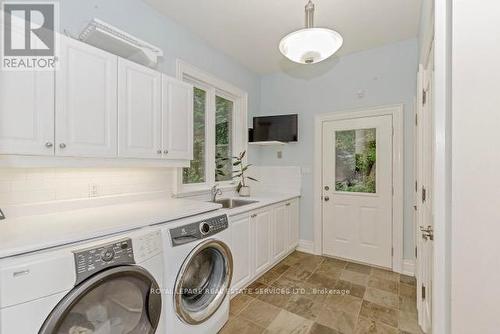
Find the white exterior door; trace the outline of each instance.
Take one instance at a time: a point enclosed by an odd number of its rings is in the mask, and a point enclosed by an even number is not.
[[[170,78],[163,76],[162,83],[162,100],[163,134],[163,156],[170,159],[193,160],[193,86],[189,84]]]
[[[54,155],[54,72],[16,72],[0,71],[0,154],[14,154],[27,155],[50,156]]]
[[[325,122],[323,126],[323,254],[388,268],[392,268],[392,115],[368,117]]]
[[[117,67],[118,57],[116,56],[70,38],[61,37],[61,46],[60,67],[56,75],[56,154],[60,156],[93,157],[115,157],[117,153]]]
[[[140,158],[149,158],[153,159],[162,157],[161,112],[161,74],[158,72],[144,66],[119,58],[118,67],[118,131],[119,135],[118,144],[119,157]]]
[[[272,210],[267,210],[269,211],[264,211],[257,214],[253,214],[251,218],[252,223],[255,229],[255,250],[254,248],[255,256],[254,255],[255,262],[255,274],[258,275],[264,272],[271,263],[271,245],[272,235],[271,237],[272,230],[271,226],[272,222]]]
[[[236,219],[230,223],[231,227],[231,249],[233,256],[233,276],[231,286],[232,288],[237,289],[242,288],[246,283],[250,281],[253,275],[253,268],[251,256],[252,254],[252,244],[254,241],[252,237],[252,232],[250,218],[247,216]]]

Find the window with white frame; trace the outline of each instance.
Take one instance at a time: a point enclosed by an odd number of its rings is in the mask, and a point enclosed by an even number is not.
[[[193,121],[194,119],[193,158],[189,168],[183,168],[178,179],[180,192],[187,192],[207,189],[215,183],[225,186],[234,186],[233,177],[233,157],[247,148],[247,94],[231,85],[213,76],[195,68],[181,61],[178,61],[177,70],[178,77],[194,86]]]

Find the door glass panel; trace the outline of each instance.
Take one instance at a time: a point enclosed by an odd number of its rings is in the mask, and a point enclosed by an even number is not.
[[[376,193],[376,128],[362,129],[338,131],[335,132],[335,157],[336,161],[335,172],[335,191],[370,193]]]
[[[233,102],[220,96],[216,96],[216,170],[215,181],[225,181],[232,180],[232,126],[233,106]]]
[[[202,251],[194,258],[187,268],[182,278],[182,307],[189,312],[198,312],[210,306],[210,305],[220,290],[224,288],[224,283],[226,276],[225,258],[219,251],[213,248],[207,248]]]
[[[125,276],[118,278],[106,281],[90,291],[76,302],[62,320],[54,332],[58,334],[138,334],[153,333],[154,331],[148,317],[145,307],[149,292],[149,286],[146,282],[135,277]]]

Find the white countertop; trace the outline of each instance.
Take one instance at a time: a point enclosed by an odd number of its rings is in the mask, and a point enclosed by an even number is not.
[[[167,222],[220,209],[220,212],[225,213],[229,216],[234,216],[277,203],[300,197],[300,194],[264,194],[251,197],[239,198],[258,202],[232,209],[221,209],[221,205],[204,201],[188,199],[175,199],[164,197],[146,199],[102,205],[91,207],[78,208],[71,205],[66,205],[66,211],[46,212],[42,209],[36,214],[31,213],[26,216],[15,215],[0,222],[0,259],[8,257],[64,245],[107,236],[135,229]],[[56,203],[51,203],[48,207],[53,211]]]
[[[138,228],[170,221],[215,210],[219,209],[221,205],[217,204],[184,199],[163,198],[153,199],[115,204],[43,214],[16,217],[0,221],[0,258],[12,256],[90,239],[98,238]]]
[[[246,205],[231,209],[221,209],[220,211],[225,213],[229,216],[235,216],[246,212],[251,211],[281,202],[287,201],[302,196],[298,193],[288,193],[284,194],[276,193],[270,193],[266,194],[260,194],[256,196],[248,197],[225,197],[223,196],[219,199],[228,198],[235,198],[243,200],[256,201],[256,203]]]

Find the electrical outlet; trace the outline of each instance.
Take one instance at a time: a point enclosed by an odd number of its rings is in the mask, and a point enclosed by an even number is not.
[[[277,157],[278,159],[282,159],[282,154],[283,156],[282,151],[278,151],[277,153]]]
[[[97,184],[89,184],[89,188],[88,197],[91,198],[98,197],[99,195],[99,188]]]

